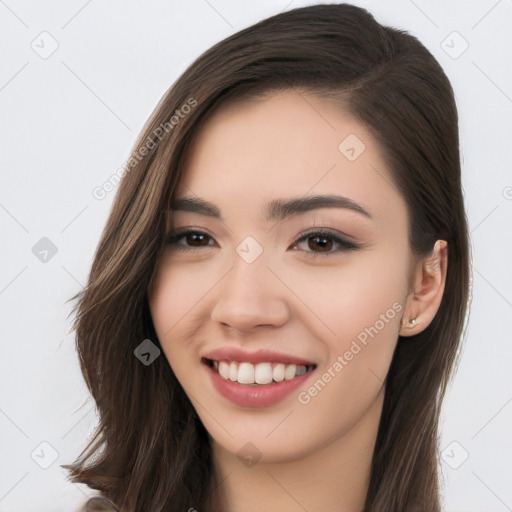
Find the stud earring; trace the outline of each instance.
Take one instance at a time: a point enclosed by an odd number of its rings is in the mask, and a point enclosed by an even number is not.
[[[403,322],[402,325],[403,328],[413,328],[415,327],[417,323],[417,319],[415,318],[407,322]]]

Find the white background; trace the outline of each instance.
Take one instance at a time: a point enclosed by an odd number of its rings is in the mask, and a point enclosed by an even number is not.
[[[68,315],[73,304],[67,301],[84,285],[115,191],[98,201],[91,193],[127,160],[139,131],[165,91],[197,56],[219,40],[270,15],[314,2],[207,0],[193,0],[188,2],[117,0],[106,2],[79,0],[52,2],[0,0],[0,100],[1,152],[0,220],[2,237],[0,284],[1,330],[0,395],[0,512],[42,512],[75,510],[92,492],[85,487],[69,483],[59,464],[71,463],[83,448],[97,420],[77,364]],[[473,249],[473,301],[469,331],[459,370],[450,390],[443,417],[442,438],[445,511],[450,512],[503,512],[512,510],[512,440],[510,435],[512,420],[512,330],[512,244],[510,235],[512,222],[512,61],[512,1],[369,0],[353,2],[372,11],[379,22],[405,29],[418,37],[438,59],[453,84],[459,109],[464,188]],[[42,263],[31,250],[45,236],[57,247],[57,254]],[[44,59],[37,53],[51,50],[52,38],[59,44],[56,52]]]

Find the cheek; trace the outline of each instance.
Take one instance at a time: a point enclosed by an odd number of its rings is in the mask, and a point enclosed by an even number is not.
[[[177,333],[182,331],[184,327],[197,312],[200,308],[201,301],[206,297],[208,293],[214,286],[219,278],[206,268],[195,266],[193,270],[189,270],[185,267],[164,260],[155,276],[154,285],[149,300],[153,323],[162,344],[170,337],[175,338]]]
[[[212,287],[215,281],[206,275],[195,272],[188,272],[184,269],[176,265],[165,264],[161,266],[155,277],[154,285],[149,300],[150,309],[154,327],[165,355],[179,380],[181,374],[186,375],[185,368],[190,367],[193,350],[191,350],[195,332],[204,324],[204,319],[197,316],[201,313],[200,303]]]
[[[297,397],[303,414],[304,428],[328,430],[333,437],[338,431],[350,429],[375,402],[381,394],[386,376],[389,369],[398,337],[404,291],[406,284],[406,267],[398,260],[391,266],[391,258],[379,259],[371,264],[363,258],[360,265],[351,265],[325,276],[316,275],[314,280],[316,293],[309,293],[308,305],[323,320],[323,326],[311,315],[302,317],[308,320],[308,328],[315,333],[326,349],[326,358],[318,369],[316,377]],[[328,418],[329,427],[322,418]],[[296,293],[305,293],[305,288]]]
[[[329,347],[331,355],[333,350],[339,353],[347,349],[351,341],[361,334],[360,338],[364,340],[364,333],[376,326],[382,339],[390,338],[392,342],[396,341],[404,294],[407,287],[407,257],[393,252],[393,250],[374,252],[370,251],[352,253],[329,266],[325,265],[305,268],[295,268],[283,266],[276,272],[303,304],[296,302],[295,311],[299,322],[304,324],[321,340]]]
[[[310,268],[299,273],[288,268],[282,268],[283,281],[290,283],[294,293],[304,301],[306,307],[299,305],[296,309],[298,323],[316,338],[321,356],[316,378],[298,395],[297,399],[306,414],[304,421],[314,429],[318,427],[316,418],[330,417],[333,429],[352,425],[375,400],[381,390],[391,362],[398,336],[404,293],[407,282],[407,252],[390,251],[352,253],[339,266]]]

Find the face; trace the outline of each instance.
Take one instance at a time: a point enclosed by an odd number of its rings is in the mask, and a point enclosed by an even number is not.
[[[235,454],[251,441],[259,458],[270,462],[287,461],[311,454],[359,428],[365,416],[381,407],[385,380],[400,329],[400,321],[409,288],[408,275],[413,260],[408,242],[408,220],[405,202],[395,189],[376,142],[364,126],[324,98],[289,91],[265,99],[222,106],[200,130],[190,153],[168,225],[168,244],[158,264],[149,302],[155,329],[169,363],[215,444]]]

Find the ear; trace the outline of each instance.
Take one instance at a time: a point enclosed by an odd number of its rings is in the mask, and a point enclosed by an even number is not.
[[[441,302],[445,286],[448,260],[447,242],[443,240],[437,240],[431,253],[417,262],[413,271],[411,286],[412,290],[407,297],[401,328],[399,332],[399,336],[412,336],[421,332],[430,324],[437,312]]]

